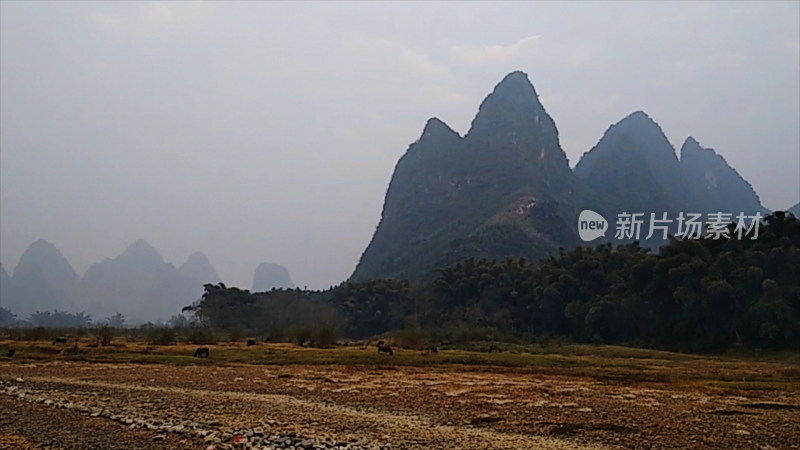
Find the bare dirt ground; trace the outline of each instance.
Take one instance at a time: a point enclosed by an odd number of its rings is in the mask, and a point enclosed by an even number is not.
[[[800,388],[795,384],[747,383],[755,372],[767,377],[772,370],[795,375],[797,367],[764,362],[687,360],[637,369],[636,376],[602,376],[603,372],[565,369],[554,371],[536,367],[504,367],[450,364],[420,366],[392,364],[389,356],[385,364],[267,365],[205,363],[193,365],[73,362],[69,361],[0,361],[0,448],[179,448],[361,448],[440,449],[641,448],[800,448]],[[710,379],[697,378],[698,370],[710,373]]]

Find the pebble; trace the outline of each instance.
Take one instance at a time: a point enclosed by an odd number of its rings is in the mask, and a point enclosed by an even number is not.
[[[239,429],[223,427],[222,422],[215,420],[208,422],[205,426],[191,421],[161,421],[154,417],[132,416],[127,407],[122,415],[103,407],[94,406],[90,403],[77,402],[64,398],[49,398],[36,390],[13,386],[0,385],[0,394],[11,395],[33,402],[56,408],[67,409],[86,414],[94,418],[100,417],[117,422],[122,425],[132,427],[141,427],[157,433],[152,438],[152,442],[164,442],[167,438],[167,433],[194,435],[202,438],[207,450],[237,449],[242,448],[258,450],[364,450],[370,448],[357,436],[348,436],[349,442],[324,438],[316,439],[312,437],[299,435],[295,432],[275,433],[265,433],[263,426],[250,429]],[[280,423],[267,418],[263,423],[267,428]],[[104,407],[111,400],[103,397],[100,401]],[[234,441],[235,436],[241,438]],[[23,382],[20,377],[17,382]],[[385,445],[380,448],[390,448]]]

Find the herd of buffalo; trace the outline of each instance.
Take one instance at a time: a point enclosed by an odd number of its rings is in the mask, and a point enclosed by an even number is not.
[[[390,356],[394,356],[394,351],[390,345],[384,341],[382,340],[377,342],[377,352],[386,354]],[[208,358],[210,355],[210,349],[207,347],[199,347],[193,352],[193,357],[200,358]],[[63,337],[57,337],[53,339],[53,345],[67,343],[67,338]],[[488,349],[488,353],[498,352],[501,350],[493,343]],[[16,353],[15,349],[7,349],[5,357],[12,358]],[[256,345],[257,341],[254,339],[247,339],[246,346],[249,347]],[[438,354],[439,352],[437,347],[433,346],[427,351],[432,354]],[[366,349],[370,343],[369,342],[362,348]],[[77,348],[77,339],[75,344]]]

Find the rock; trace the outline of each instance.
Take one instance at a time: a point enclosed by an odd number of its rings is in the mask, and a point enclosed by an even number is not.
[[[504,420],[503,419],[499,417],[486,415],[482,415],[472,419],[470,422],[470,424],[474,425],[492,423],[500,421]]]
[[[155,442],[164,441],[166,438],[166,436],[162,434],[160,434],[155,436],[151,439]]]

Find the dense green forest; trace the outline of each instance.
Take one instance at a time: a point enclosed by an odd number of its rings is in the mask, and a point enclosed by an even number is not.
[[[501,261],[472,259],[436,271],[431,280],[420,283],[389,279],[343,284],[326,291],[282,290],[260,293],[208,284],[202,299],[185,309],[211,328],[244,327],[249,333],[267,335],[273,330],[291,327],[336,327],[346,337],[357,338],[419,330],[433,338],[466,332],[483,339],[531,341],[545,337],[565,337],[575,341],[611,343],[689,351],[717,351],[736,346],[759,348],[800,348],[800,222],[793,216],[778,212],[765,218],[756,239],[703,239],[673,239],[656,254],[636,243],[616,246],[579,247],[534,263],[518,257]]]

